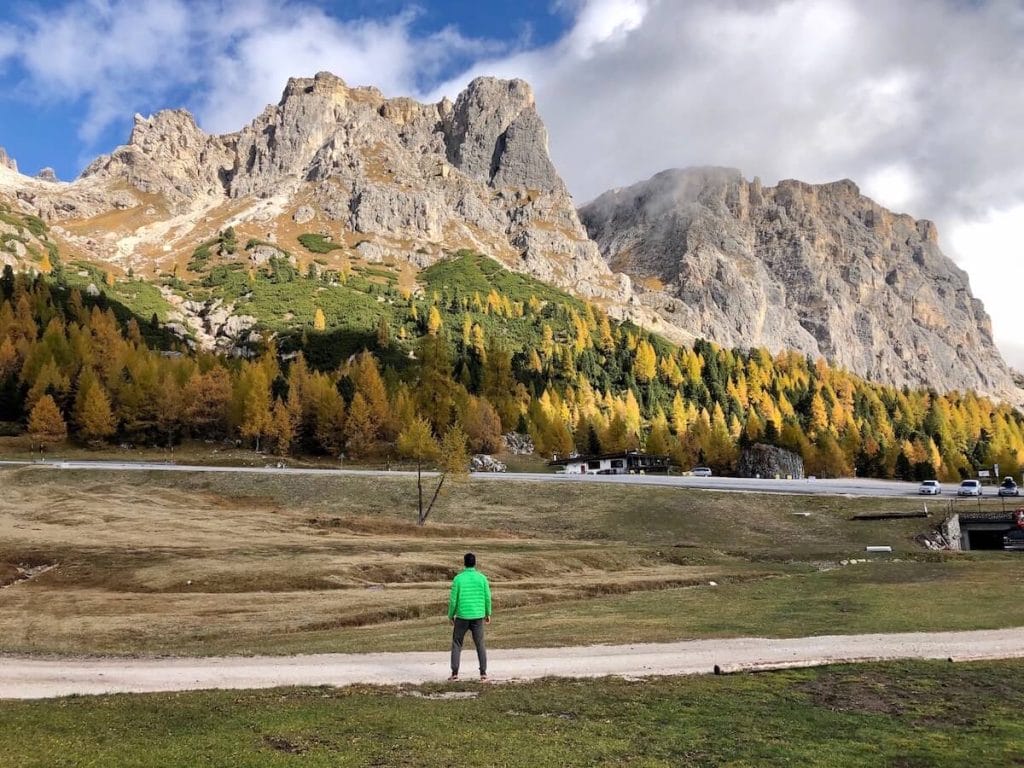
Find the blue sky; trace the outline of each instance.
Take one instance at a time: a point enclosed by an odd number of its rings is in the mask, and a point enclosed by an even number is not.
[[[197,108],[196,93],[189,86],[172,87],[155,94],[139,93],[124,114],[114,118],[94,137],[83,139],[79,130],[88,108],[87,98],[73,94],[51,98],[41,94],[38,84],[17,57],[0,63],[0,144],[17,160],[22,171],[32,174],[47,166],[54,168],[61,179],[73,179],[93,156],[126,141],[135,111],[146,114],[167,107]],[[318,8],[331,17],[345,22],[372,19],[387,20],[407,14],[411,17],[409,31],[415,37],[427,37],[454,26],[466,37],[489,41],[499,45],[547,46],[564,34],[573,19],[567,5],[560,7],[552,0],[489,0],[485,2],[434,0],[414,4],[398,0],[353,0],[349,2],[312,1],[293,5]],[[41,17],[48,20],[79,4],[62,0],[7,0],[9,28],[33,27]],[[425,92],[472,64],[471,55],[462,54],[445,61],[442,70],[423,74],[417,83]],[[193,7],[211,3],[190,2]],[[90,42],[85,38],[79,42],[85,47]],[[298,76],[312,73],[294,72]]]
[[[1024,341],[1018,332],[1018,286],[1024,284],[1024,174],[1024,0],[415,0],[20,0],[6,0],[0,22],[0,142],[30,175],[47,165],[69,180],[98,155],[127,140],[134,114],[186,106],[208,132],[236,131],[279,97],[287,79],[329,69],[353,85],[377,85],[387,95],[410,95],[423,100],[454,96],[476,74],[527,79],[549,131],[551,157],[579,202],[671,167],[724,164],[771,185],[784,177],[819,183],[848,177],[886,207],[937,221],[942,247],[966,270],[994,320],[996,340],[1013,363],[1024,370]]]

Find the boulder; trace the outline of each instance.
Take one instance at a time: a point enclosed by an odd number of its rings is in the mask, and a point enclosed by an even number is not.
[[[476,454],[471,459],[471,470],[475,472],[504,472],[508,469],[505,464],[486,454]]]

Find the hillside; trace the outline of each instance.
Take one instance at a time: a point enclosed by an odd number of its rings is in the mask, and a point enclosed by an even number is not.
[[[6,267],[0,283],[0,418],[35,447],[71,439],[93,446],[109,440],[168,445],[185,439],[234,440],[280,453],[316,453],[374,462],[409,453],[400,436],[416,429],[429,441],[447,440],[473,451],[499,451],[502,432],[530,432],[541,455],[620,450],[642,446],[655,453],[669,453],[681,467],[706,462],[720,472],[731,472],[742,446],[755,442],[775,443],[801,453],[813,474],[960,478],[995,463],[1014,475],[1024,461],[1024,416],[978,396],[886,388],[800,354],[721,348],[702,340],[681,348],[634,325],[613,320],[598,307],[466,250],[415,274],[358,263],[347,270],[298,270],[282,255],[250,268],[230,261],[196,268],[202,276],[189,284],[171,276],[160,291],[144,279],[115,277],[79,261],[66,261],[57,247],[41,251],[35,274]],[[183,310],[190,321],[211,330],[226,317],[211,341],[229,340],[217,355],[181,340]],[[247,247],[230,228],[196,250],[193,261],[210,261]],[[45,223],[7,211],[8,225],[42,248],[52,237]]]
[[[972,389],[1021,403],[1021,394],[993,341],[990,321],[980,301],[972,297],[967,275],[939,250],[936,226],[888,211],[862,195],[851,181],[816,186],[788,180],[773,188],[745,180],[738,171],[715,168],[666,171],[626,189],[609,191],[581,209],[581,218],[613,270],[627,273],[639,288],[639,302],[657,311],[668,323],[727,346],[763,346],[774,352],[793,350],[824,358],[871,379],[896,385],[929,386],[942,391]]]

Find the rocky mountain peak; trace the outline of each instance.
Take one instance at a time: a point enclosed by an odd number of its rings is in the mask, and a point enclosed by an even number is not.
[[[3,167],[15,172],[19,170],[16,162],[13,158],[9,156],[4,148],[0,146],[0,167]]]
[[[581,219],[613,270],[625,272],[646,289],[637,297],[671,324],[727,346],[763,346],[775,351],[791,349],[826,358],[868,378],[898,385],[927,385],[941,390],[972,389],[1019,401],[1021,396],[993,342],[990,321],[980,301],[972,296],[966,274],[941,252],[934,223],[891,212],[861,194],[856,184],[847,180],[817,185],[787,179],[769,188],[730,169],[698,168],[667,171],[631,187],[605,193],[580,210]]]
[[[405,97],[387,98],[375,87],[351,87],[332,73],[322,72],[312,77],[289,79],[277,104],[267,106],[252,122],[233,134],[207,135],[186,110],[165,110],[148,117],[136,116],[129,143],[90,164],[76,188],[62,191],[60,200],[33,189],[31,201],[47,219],[78,219],[98,217],[106,199],[113,208],[170,212],[176,231],[189,231],[201,220],[259,221],[259,239],[269,239],[280,220],[288,231],[296,224],[359,250],[357,258],[373,261],[405,260],[422,267],[461,247],[485,252],[511,267],[589,296],[607,298],[620,313],[627,311],[629,279],[612,275],[580,223],[574,205],[548,154],[546,130],[536,110],[533,92],[524,81],[477,78],[455,100],[426,104]],[[119,241],[115,257],[131,263],[141,246],[174,252],[162,236],[172,225],[150,226],[141,238],[128,235]]]
[[[446,141],[448,158],[453,165],[464,173],[493,187],[519,187],[544,191],[564,193],[565,188],[549,157],[547,132],[536,110],[533,91],[525,81],[481,77],[472,81],[457,99],[446,123]]]

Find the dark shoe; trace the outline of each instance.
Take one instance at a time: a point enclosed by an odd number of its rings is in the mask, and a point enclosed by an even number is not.
[[[487,675],[483,672],[480,676],[480,681],[485,683],[488,679]]]
[[[458,673],[454,673],[448,677],[448,681],[458,681]]]

